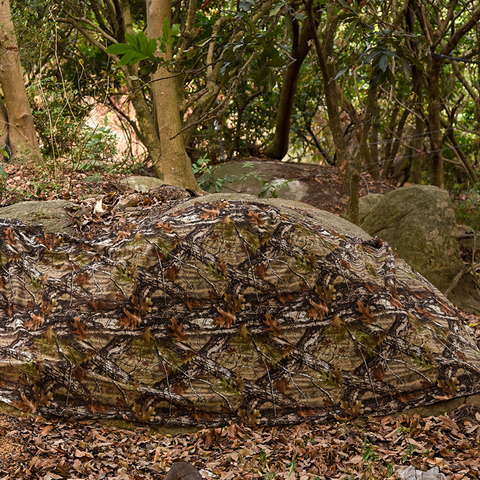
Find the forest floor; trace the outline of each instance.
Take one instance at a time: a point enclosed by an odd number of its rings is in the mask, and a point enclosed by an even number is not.
[[[424,472],[436,467],[450,480],[480,478],[480,408],[467,404],[451,412],[424,418],[418,416],[378,417],[344,420],[325,425],[302,424],[289,427],[255,428],[233,424],[220,429],[203,429],[187,432],[175,432],[153,427],[99,423],[92,421],[73,422],[20,415],[5,407],[0,415],[0,480],[13,478],[36,479],[161,479],[175,461],[186,461],[197,467],[206,478],[233,479],[374,479],[399,478],[398,470],[412,465]],[[69,174],[39,176],[38,172],[15,165],[6,165],[8,178],[4,179],[0,207],[24,200],[68,199],[76,203],[91,204],[101,195],[105,206],[122,196],[134,194],[120,182],[122,176],[79,171]],[[339,214],[343,189],[338,171],[330,167],[313,176],[323,198],[320,208]],[[84,216],[77,227],[79,233],[90,236],[118,227],[123,215],[112,211],[100,220]],[[365,175],[362,193],[384,193],[395,188],[383,182],[376,182]],[[145,213],[158,208],[158,201],[142,196],[137,199]],[[480,317],[464,314],[480,343]]]

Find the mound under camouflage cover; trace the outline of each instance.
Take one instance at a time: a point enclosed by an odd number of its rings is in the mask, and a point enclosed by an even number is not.
[[[233,420],[254,424],[287,424],[306,420],[319,422],[364,414],[385,414],[454,397],[479,392],[480,352],[467,327],[450,303],[434,287],[402,261],[379,239],[364,241],[327,230],[310,218],[289,214],[289,210],[254,202],[220,200],[181,207],[155,217],[147,217],[137,228],[87,241],[66,235],[52,235],[10,219],[0,219],[0,400],[24,410],[49,415],[79,418],[113,418],[172,425],[224,425]]]

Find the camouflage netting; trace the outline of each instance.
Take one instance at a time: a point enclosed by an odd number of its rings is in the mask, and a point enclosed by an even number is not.
[[[192,205],[155,217],[147,217],[138,228],[86,242],[70,236],[44,234],[40,227],[27,226],[15,220],[0,220],[0,400],[27,411],[76,418],[114,418],[174,425],[220,425],[239,420],[252,424],[287,424],[305,420],[322,421],[365,414],[383,414],[479,392],[480,352],[468,329],[451,304],[436,289],[393,254],[388,245],[379,240],[363,241],[323,229],[318,223],[293,216],[271,205],[233,201],[219,201]]]

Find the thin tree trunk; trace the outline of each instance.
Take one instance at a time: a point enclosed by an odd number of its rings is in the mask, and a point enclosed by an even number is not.
[[[126,65],[122,68],[125,76],[127,88],[131,95],[131,101],[136,113],[140,141],[144,144],[152,160],[156,176],[165,181],[163,173],[159,166],[161,162],[162,151],[157,129],[152,113],[148,105],[142,92],[142,85],[139,76],[139,68],[137,63],[133,65]],[[121,12],[122,27],[119,27],[119,36],[118,41],[124,42],[124,33],[134,33],[129,0],[122,0]]]
[[[379,128],[380,124],[378,118],[376,118],[372,126],[370,134],[370,150],[371,154],[372,162],[377,165],[378,169],[380,168],[379,157],[379,147],[378,149],[379,141]]]
[[[391,143],[387,145],[385,163],[382,176],[385,180],[389,177],[389,173],[391,169],[399,149],[401,139],[406,121],[409,115],[408,109],[405,109],[398,123],[398,126],[395,132],[393,130],[394,126],[392,121],[390,127],[392,132],[391,134],[394,138]],[[398,110],[392,118],[392,120],[397,118]]]
[[[370,147],[368,144],[368,139],[374,118],[374,114],[375,110],[378,91],[378,88],[371,88],[368,93],[366,110],[361,123],[360,136],[359,140],[360,144],[359,153],[360,157],[357,168],[360,169],[362,160],[368,171],[374,179],[380,180],[380,174],[378,162],[373,162],[372,153]]]
[[[337,161],[341,174],[346,196],[346,210],[345,215],[348,220],[354,223],[359,223],[358,203],[359,199],[359,186],[360,173],[348,158],[344,142],[339,109],[340,104],[338,94],[335,68],[334,41],[335,34],[339,19],[337,6],[328,6],[326,22],[323,32],[323,46],[321,43],[315,25],[312,8],[312,4],[304,0],[309,19],[312,36],[322,73],[329,124],[335,147]]]
[[[284,80],[282,87],[277,115],[275,133],[274,138],[271,144],[267,146],[263,153],[268,157],[277,159],[281,159],[287,154],[289,145],[289,135],[291,123],[291,115],[301,67],[310,49],[310,44],[312,37],[309,20],[306,18],[303,23],[298,39],[293,41],[291,57],[295,60],[286,68]]]
[[[448,126],[446,121],[442,121],[442,125],[446,130],[447,135],[450,140],[468,175],[470,179],[473,183],[478,183],[478,176],[473,168],[469,158],[465,154],[457,140],[454,132],[453,128]]]
[[[0,0],[0,22],[2,33],[0,41],[0,83],[4,96],[4,101],[7,113],[8,138],[10,143],[12,157],[28,162],[38,163],[42,160],[38,141],[36,135],[32,114],[24,84],[23,74],[15,32],[11,17],[9,0]],[[2,117],[6,116],[4,111]]]
[[[165,67],[159,67],[152,77],[152,84],[154,107],[157,113],[156,117],[162,153],[161,157],[154,166],[160,173],[165,183],[194,189],[198,188],[191,166],[191,162],[186,152],[183,135],[178,135],[183,126],[179,107],[182,103],[179,99],[177,84],[177,77]],[[147,33],[149,38],[157,38],[161,36],[165,18],[171,20],[172,0],[147,0]],[[166,53],[160,52],[156,53],[167,61],[172,59],[172,48],[168,45]]]
[[[423,94],[421,78],[421,73],[414,67],[413,74],[414,72],[414,83],[415,96],[417,100],[415,109],[416,111],[414,135],[409,150],[411,157],[411,169],[409,179],[411,183],[421,184],[422,180],[422,165],[423,155],[420,154],[423,144],[423,135],[425,127],[425,124],[422,118],[423,100]]]
[[[443,135],[441,129],[441,108],[440,85],[440,74],[443,61],[437,57],[431,57],[431,67],[429,70],[427,92],[429,110],[428,114],[430,133],[430,146],[431,148],[430,155],[432,170],[432,184],[444,189],[443,148]]]
[[[9,143],[8,136],[8,116],[6,108],[3,101],[0,96],[0,149],[4,149],[4,153],[6,151],[9,156],[10,154],[9,148],[8,141]]]

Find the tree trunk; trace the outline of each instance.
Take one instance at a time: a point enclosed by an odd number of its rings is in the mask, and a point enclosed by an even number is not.
[[[10,151],[8,135],[8,116],[6,108],[3,101],[0,96],[0,148],[0,152],[7,156],[9,156],[11,152]]]
[[[421,184],[422,180],[422,164],[423,156],[421,153],[424,140],[423,136],[425,125],[423,118],[423,90],[422,73],[413,65],[412,74],[413,86],[416,103],[415,106],[415,126],[413,138],[409,149],[407,150],[411,156],[411,166],[409,180],[412,183]]]
[[[176,185],[194,189],[199,189],[192,171],[190,159],[186,153],[183,135],[179,133],[184,125],[180,116],[180,107],[182,103],[179,99],[177,84],[178,79],[175,73],[164,67],[159,67],[152,77],[152,88],[154,105],[161,147],[161,158],[156,161],[155,168],[167,184]],[[165,18],[171,20],[172,0],[147,0],[147,33],[149,38],[156,38],[161,37]],[[172,59],[172,48],[168,45],[166,53],[158,51],[157,55],[168,61]]]
[[[380,176],[379,164],[373,160],[372,153],[369,145],[368,144],[368,140],[374,119],[377,102],[378,88],[370,88],[368,94],[367,103],[361,124],[359,141],[360,145],[359,152],[360,158],[358,163],[357,161],[357,169],[360,170],[362,161],[370,174],[374,179],[379,180]]]
[[[312,37],[309,20],[306,18],[303,23],[298,39],[293,39],[292,51],[291,55],[294,60],[286,69],[284,80],[282,87],[276,122],[276,128],[274,138],[271,144],[262,152],[268,157],[276,159],[281,159],[287,154],[289,145],[289,135],[291,123],[291,116],[300,70],[303,62],[310,50],[310,44]]]
[[[7,120],[8,139],[12,157],[21,160],[31,163],[39,163],[41,159],[41,154],[35,130],[32,114],[24,84],[23,76],[16,36],[11,17],[9,0],[0,0],[0,23],[1,27],[0,46],[0,84],[3,91]],[[5,122],[5,110],[0,117]]]
[[[339,18],[337,6],[328,6],[326,22],[323,32],[323,44],[321,44],[316,28],[312,8],[312,3],[305,0],[304,3],[306,7],[309,19],[312,36],[322,73],[329,124],[330,129],[335,147],[337,161],[342,177],[346,198],[346,210],[345,215],[348,220],[354,223],[358,223],[359,219],[358,205],[359,197],[359,186],[360,173],[348,157],[344,142],[343,133],[341,124],[339,106],[338,85],[335,79],[335,67],[334,38]]]
[[[443,62],[441,58],[435,57],[431,57],[431,66],[428,73],[427,92],[429,112],[428,112],[430,136],[430,154],[432,173],[432,184],[444,189],[443,148],[443,135],[441,129],[441,107],[440,84],[440,75]]]

